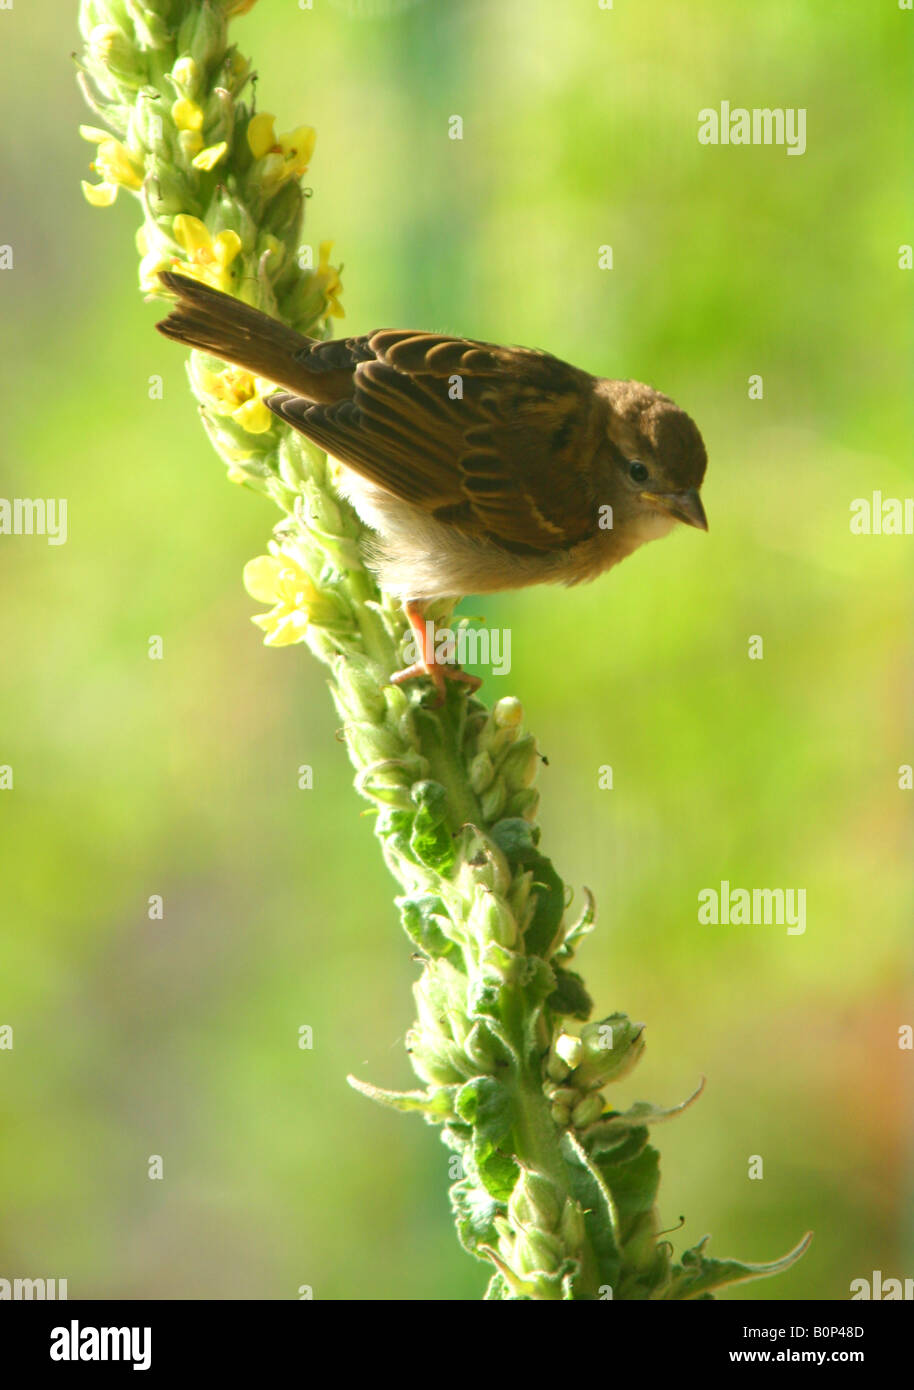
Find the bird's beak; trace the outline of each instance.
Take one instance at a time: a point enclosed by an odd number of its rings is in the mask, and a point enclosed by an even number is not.
[[[704,531],[708,531],[708,523],[699,493],[695,488],[683,492],[667,493],[641,492],[641,496],[643,500],[666,512],[677,520]]]

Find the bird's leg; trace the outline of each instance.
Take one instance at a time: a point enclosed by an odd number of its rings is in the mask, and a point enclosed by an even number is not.
[[[446,681],[450,680],[465,684],[473,691],[481,687],[482,679],[464,672],[458,667],[436,661],[434,635],[429,639],[425,616],[419,604],[409,599],[404,604],[404,611],[415,636],[420,656],[416,663],[391,675],[391,683],[400,684],[412,679],[424,677],[431,679],[437,692],[436,706],[444,705],[446,696]]]

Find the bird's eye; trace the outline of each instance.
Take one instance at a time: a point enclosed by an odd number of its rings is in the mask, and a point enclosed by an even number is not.
[[[647,467],[639,461],[630,462],[629,469],[629,474],[632,480],[637,483],[643,483],[649,478],[649,471]]]

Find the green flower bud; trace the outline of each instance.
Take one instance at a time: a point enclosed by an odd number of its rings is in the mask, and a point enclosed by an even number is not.
[[[522,928],[526,925],[526,917],[532,905],[530,901],[533,879],[532,870],[517,874],[512,883],[508,895],[508,902]]]
[[[420,1024],[428,1031],[444,1034],[449,1031],[449,1014],[455,1011],[466,1014],[466,978],[445,961],[441,960],[428,967],[413,987]]]
[[[507,798],[503,813],[505,817],[519,817],[531,822],[535,820],[540,798],[539,792],[532,786],[516,791]]]
[[[483,817],[486,823],[491,823],[501,818],[506,803],[506,789],[504,781],[499,777],[483,794],[481,798],[481,806]]]
[[[143,48],[164,48],[173,42],[173,31],[153,8],[142,4],[139,0],[135,0],[129,7],[130,22],[134,25],[137,39]]]
[[[470,1030],[463,1044],[463,1049],[466,1055],[473,1063],[479,1072],[489,1075],[495,1074],[495,1058],[490,1045],[490,1039],[485,1025],[478,1020]]]
[[[380,760],[397,758],[405,751],[401,740],[385,725],[354,720],[346,725],[345,732],[346,740],[355,761],[359,764],[369,764]]]
[[[306,477],[301,489],[302,497],[300,512],[301,518],[310,531],[329,536],[338,537],[343,529],[342,513],[339,506],[330,493],[317,485],[310,477]],[[289,451],[288,441],[284,440],[280,450],[281,454],[284,446]],[[300,459],[296,467],[301,471]]]
[[[571,1118],[573,1126],[577,1128],[584,1128],[599,1119],[603,1112],[604,1104],[603,1099],[599,1092],[592,1091],[574,1105]]]
[[[553,1272],[561,1266],[565,1253],[563,1243],[560,1237],[544,1231],[534,1229],[522,1231],[515,1242],[513,1266],[521,1274],[531,1274],[537,1272]]]
[[[558,1227],[561,1214],[561,1199],[552,1180],[543,1174],[530,1170],[523,1170],[515,1186],[508,1203],[508,1218],[516,1226],[552,1231]]]
[[[552,1045],[552,1051],[566,1064],[568,1069],[574,1069],[581,1059],[583,1047],[580,1037],[565,1033],[560,1033]]]
[[[556,1056],[551,1050],[547,1057],[545,1070],[548,1079],[559,1084],[569,1075],[570,1069],[567,1065],[561,1058]]]
[[[517,922],[504,900],[489,889],[477,886],[468,920],[468,930],[471,936],[482,945],[492,942],[511,949],[516,943],[518,938]]]
[[[492,783],[494,776],[494,769],[490,755],[484,751],[478,754],[472,759],[469,769],[469,781],[474,792],[478,795],[485,791]]]
[[[486,887],[499,894],[506,894],[511,885],[511,871],[504,853],[491,839],[474,827],[468,826],[462,831],[460,845],[461,865],[458,880],[459,891],[466,898],[470,898],[477,886]]]
[[[602,1021],[585,1025],[581,1032],[582,1057],[572,1076],[574,1084],[583,1089],[597,1089],[611,1081],[619,1081],[632,1070],[644,1052],[643,1024],[633,1023],[623,1014],[615,1014]]]
[[[539,759],[536,748],[536,742],[532,735],[526,735],[517,740],[507,752],[499,765],[499,772],[504,779],[509,792],[515,792],[527,787],[532,783],[536,775]]]
[[[571,1112],[568,1107],[557,1102],[553,1102],[551,1106],[551,1112],[552,1118],[556,1125],[561,1128],[567,1127],[570,1121],[571,1116]]]
[[[91,29],[87,38],[88,57],[91,62],[107,69],[123,86],[137,91],[147,80],[146,66],[142,54],[136,45],[132,44],[121,29],[109,24],[99,24]]]
[[[557,1103],[572,1111],[582,1098],[581,1092],[574,1088],[575,1087],[557,1087],[550,1090],[550,1098],[553,1103]]]
[[[226,49],[226,23],[222,6],[207,4],[193,10],[180,29],[177,46],[179,50],[186,50],[202,70],[207,69],[221,58]]]
[[[463,750],[469,759],[477,750],[477,746],[480,733],[487,722],[488,716],[484,710],[477,710],[468,714],[465,721],[463,737]]]
[[[300,230],[304,209],[304,196],[299,184],[295,179],[285,183],[269,203],[265,215],[265,229],[272,233],[289,247],[297,245],[300,238]],[[275,264],[271,261],[271,273],[275,268]]]
[[[496,726],[500,728],[517,728],[523,721],[523,709],[520,701],[514,697],[503,697],[496,702],[492,710],[492,717]]]
[[[173,66],[171,72],[171,78],[179,94],[188,98],[194,98],[199,90],[200,80],[199,68],[192,58],[186,56],[178,59]]]
[[[406,1035],[406,1049],[410,1056],[412,1066],[420,1078],[429,1084],[442,1085],[461,1084],[466,1078],[466,1070],[459,1065],[459,1051],[454,1043],[433,1033],[427,1033],[412,1028]]]
[[[567,1196],[562,1212],[560,1226],[560,1233],[567,1253],[572,1256],[577,1255],[584,1243],[586,1232],[584,1217],[582,1209],[578,1202]]]

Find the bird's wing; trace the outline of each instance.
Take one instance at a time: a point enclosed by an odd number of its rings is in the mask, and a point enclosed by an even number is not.
[[[509,548],[546,551],[570,545],[594,532],[596,504],[585,463],[596,447],[596,410],[590,376],[546,354],[419,332],[382,330],[358,339],[314,344],[299,355],[305,370],[336,372],[351,366],[353,387],[344,398],[323,405],[290,393],[267,397],[268,406],[280,417],[378,486],[471,534],[485,534]]]

